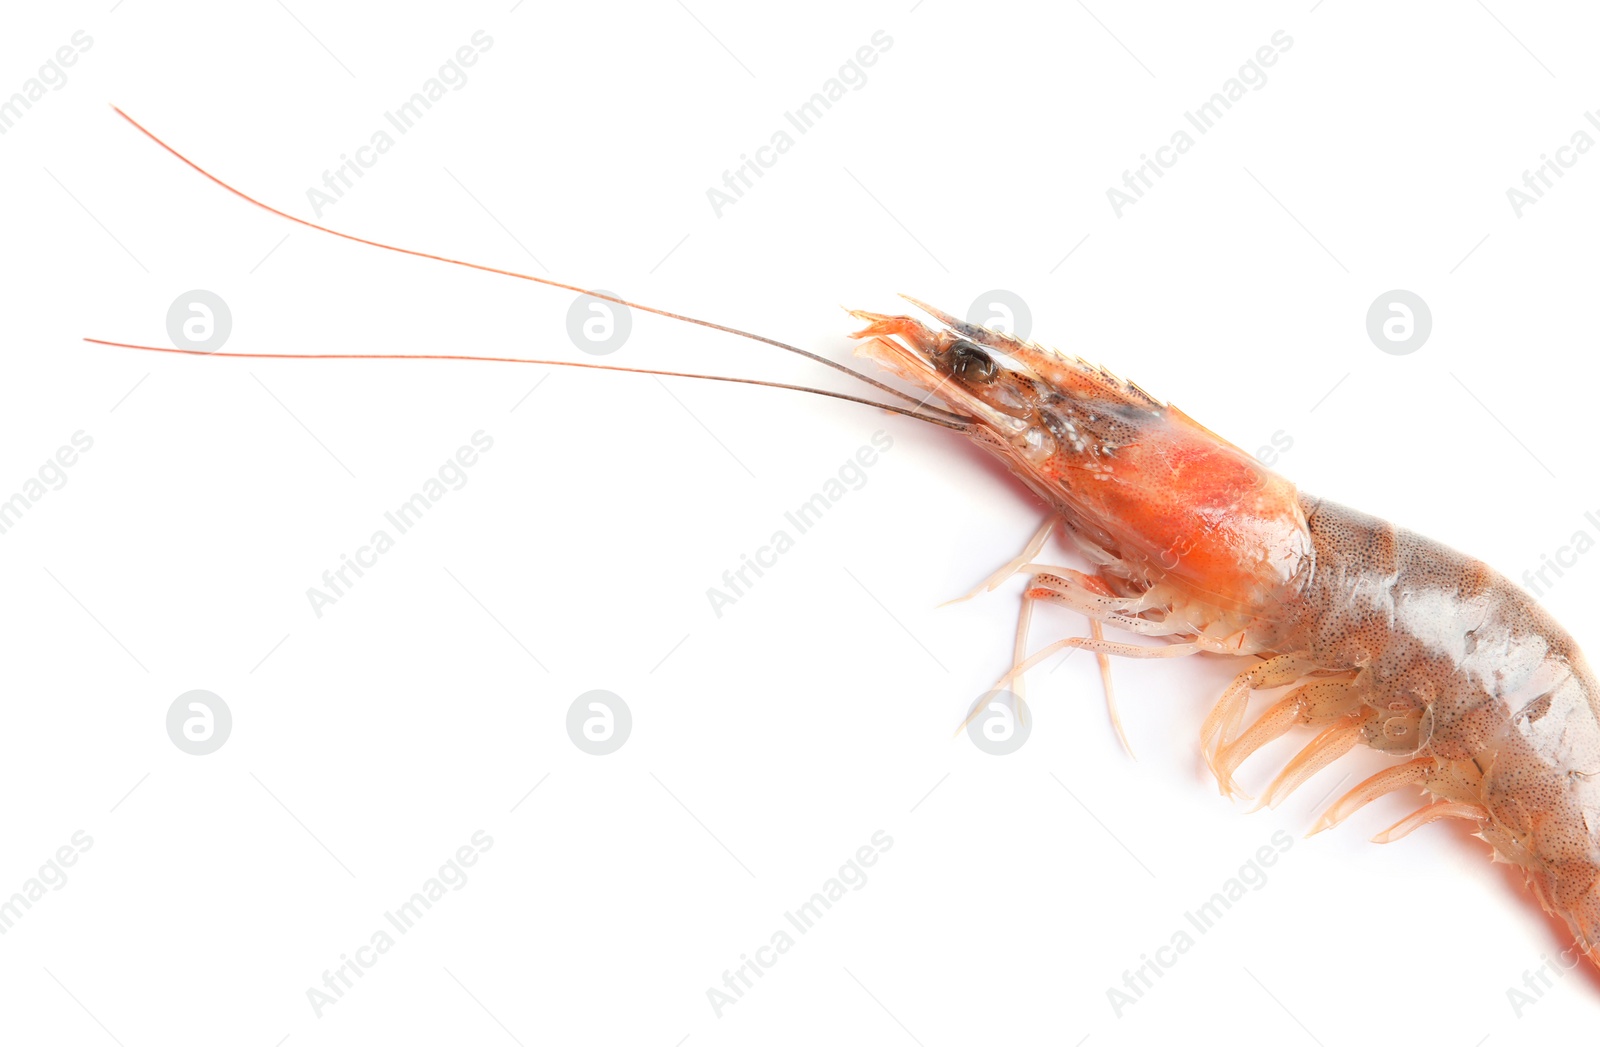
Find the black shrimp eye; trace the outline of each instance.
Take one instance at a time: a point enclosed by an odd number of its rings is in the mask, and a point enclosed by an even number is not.
[[[958,340],[950,347],[951,361],[951,371],[954,377],[975,384],[984,384],[994,380],[998,367],[985,350],[970,341]]]

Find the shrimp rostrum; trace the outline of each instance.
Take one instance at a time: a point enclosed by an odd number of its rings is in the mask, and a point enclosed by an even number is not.
[[[1232,776],[1251,753],[1298,725],[1321,729],[1269,786],[1261,802],[1272,805],[1360,743],[1401,760],[1351,789],[1325,811],[1316,829],[1329,828],[1378,796],[1414,784],[1432,800],[1375,839],[1384,843],[1440,818],[1466,819],[1500,859],[1520,867],[1543,907],[1565,919],[1590,960],[1600,965],[1600,690],[1575,642],[1531,597],[1480,561],[1374,517],[1309,495],[1177,410],[1095,365],[967,323],[916,302],[940,322],[932,327],[910,317],[855,312],[866,323],[857,352],[944,401],[969,421],[964,431],[1046,502],[1061,530],[1096,568],[1092,574],[1035,565],[1025,599],[1059,602],[1106,626],[1169,642],[1152,646],[1109,643],[1096,635],[1055,641],[1014,667],[1008,681],[1057,651],[1078,647],[1106,655],[1169,657],[1208,652],[1251,658],[1202,723],[1200,747],[1224,794],[1237,792]],[[1252,691],[1297,685],[1249,726],[1243,724]]]

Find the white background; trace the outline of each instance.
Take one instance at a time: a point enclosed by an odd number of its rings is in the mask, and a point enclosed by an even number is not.
[[[0,494],[10,496],[78,429],[95,444],[0,542],[4,661],[0,895],[17,890],[79,829],[94,844],[0,941],[7,1040],[74,1044],[560,1042],[1160,1043],[1209,1032],[1251,1042],[1543,1043],[1596,1013],[1600,981],[1573,973],[1517,1012],[1506,992],[1569,943],[1508,870],[1453,825],[1383,848],[1365,841],[1419,802],[1390,796],[1338,831],[1302,841],[1320,797],[1384,764],[1351,756],[1270,813],[1220,799],[1196,752],[1199,721],[1236,666],[1218,659],[1118,666],[1133,761],[1116,744],[1088,657],[1033,675],[1031,740],[1001,759],[952,734],[966,707],[1006,667],[1021,580],[988,597],[940,609],[1020,548],[1041,517],[1030,495],[954,434],[864,408],[771,390],[534,367],[181,359],[83,345],[82,335],[163,345],[170,302],[195,287],[221,294],[233,311],[232,351],[470,352],[585,359],[565,333],[571,294],[375,250],[286,223],[208,184],[115,116],[112,102],[243,190],[309,219],[307,193],[480,28],[493,48],[323,219],[356,234],[606,289],[848,358],[849,307],[896,310],[900,290],[959,312],[994,287],[1026,299],[1037,339],[1106,363],[1248,449],[1288,437],[1277,467],[1302,486],[1468,550],[1516,579],[1593,524],[1593,242],[1600,160],[1586,156],[1519,218],[1505,192],[1581,127],[1596,98],[1593,16],[1575,5],[1248,3],[1221,13],[1178,5],[812,3],[777,9],[707,0],[623,4],[189,4],[107,0],[10,12],[0,39],[0,95],[16,90],[79,29],[94,44],[0,140],[6,377],[0,385]],[[847,379],[758,345],[636,314],[630,341],[608,361],[849,386]],[[320,619],[305,595],[479,429],[495,440],[468,477]],[[307,993],[480,828],[495,841],[469,877],[319,1018]],[[882,428],[894,439],[866,480],[719,619],[705,595]],[[1105,195],[1281,28],[1294,42],[1267,77],[1120,219]],[[1280,829],[1296,840],[1268,876],[1120,1018],[1106,995]],[[717,216],[705,195],[880,29],[893,47],[743,199]],[[881,829],[894,840],[868,876],[719,1018],[706,994]],[[1368,305],[1397,287],[1432,306],[1432,337],[1409,356],[1380,353],[1364,331]],[[567,707],[595,687],[626,699],[634,731],[616,754],[587,756],[566,735]],[[197,687],[223,696],[234,731],[216,754],[187,756],[165,734],[167,707]],[[1543,597],[1581,642],[1600,643],[1600,556],[1583,556]],[[1247,764],[1241,783],[1258,789],[1309,736],[1297,733]],[[1064,611],[1036,618],[1035,644],[1085,628]]]

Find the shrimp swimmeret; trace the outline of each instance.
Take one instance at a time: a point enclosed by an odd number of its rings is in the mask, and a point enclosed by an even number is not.
[[[1143,390],[1085,361],[963,321],[924,305],[935,326],[907,316],[861,312],[858,353],[920,391],[915,395],[785,343],[548,280],[365,240],[305,221],[254,201],[139,129],[225,189],[286,219],[372,246],[543,283],[764,342],[844,371],[909,404],[903,407],[799,386],[778,386],[866,403],[954,430],[991,454],[1047,505],[1051,516],[1024,554],[990,580],[1027,572],[1024,612],[1039,600],[1061,603],[1091,619],[1091,636],[1060,639],[1025,657],[1020,628],[1016,664],[999,682],[1006,684],[1057,652],[1077,648],[1107,657],[1170,658],[1208,652],[1250,659],[1204,720],[1199,745],[1224,795],[1235,794],[1234,773],[1255,751],[1299,725],[1321,729],[1268,787],[1261,803],[1274,805],[1360,743],[1400,759],[1330,804],[1315,828],[1332,828],[1375,797],[1419,786],[1429,802],[1374,839],[1386,843],[1440,818],[1467,820],[1500,860],[1520,866],[1542,906],[1564,918],[1585,954],[1600,966],[1600,816],[1600,687],[1574,641],[1530,596],[1481,562],[1379,519],[1303,493],[1249,455]],[[1094,565],[1093,574],[1030,562],[1056,528]],[[1295,686],[1248,727],[1243,723],[1253,691]],[[1150,647],[1106,641],[1102,626],[1166,642]],[[351,356],[201,352],[205,355],[325,358]],[[597,364],[518,360],[540,364],[626,370]]]

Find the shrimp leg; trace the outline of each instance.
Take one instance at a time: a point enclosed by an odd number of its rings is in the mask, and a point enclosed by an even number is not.
[[[1018,676],[1025,673],[1049,657],[1063,650],[1074,649],[1083,649],[1121,657],[1155,659],[1191,656],[1211,649],[1198,642],[1182,643],[1156,647],[1148,647],[1110,642],[1090,637],[1068,637],[1050,643],[1030,657],[1014,666],[995,683],[996,688],[1003,686]]]
[[[1424,757],[1380,771],[1357,785],[1327,809],[1307,835],[1311,836],[1338,825],[1366,804],[1388,793],[1409,785],[1425,783],[1437,769],[1437,762],[1431,757]]]
[[[1454,818],[1483,823],[1490,819],[1490,812],[1481,805],[1448,801],[1438,801],[1422,808],[1371,838],[1374,843],[1385,844],[1401,839],[1417,829],[1434,821],[1446,818]]]
[[[1134,616],[1143,608],[1138,599],[1116,597],[1101,579],[1066,568],[1028,563],[1027,568],[1037,572],[1027,593],[1028,598],[1051,600],[1062,603],[1094,619],[1131,633],[1148,636],[1166,636],[1188,631],[1186,626],[1154,621]]]
[[[1255,690],[1274,687],[1294,682],[1315,667],[1301,655],[1285,654],[1268,659],[1239,674],[1226,690],[1203,722],[1200,738],[1201,749],[1209,767],[1216,773],[1216,755],[1235,735],[1246,711],[1251,693]]]
[[[1117,627],[1142,635],[1164,635],[1174,631],[1130,615],[1142,608],[1138,600],[1116,597],[1103,579],[1062,567],[1051,567],[1029,563],[1024,569],[1037,571],[1024,600],[1050,599],[1063,603],[1088,616],[1091,639],[1104,643],[1103,623],[1108,622]],[[1110,655],[1103,649],[1095,652],[1101,675],[1108,713],[1117,737],[1130,758],[1136,758],[1121,721],[1111,676]]]
[[[1317,680],[1298,687],[1264,713],[1234,741],[1220,748],[1211,766],[1223,795],[1230,796],[1244,792],[1234,784],[1233,776],[1244,761],[1265,745],[1287,733],[1294,726],[1323,725],[1348,715],[1360,701],[1351,694],[1352,686],[1348,679]]]
[[[1095,656],[1099,666],[1107,705],[1107,710],[1115,732],[1128,756],[1132,759],[1137,759],[1125,733],[1116,702],[1111,673],[1110,657],[1105,651],[1096,651]],[[1099,642],[1104,640],[1103,629],[1100,620],[1090,617],[1089,622],[1091,637]]]
[[[1006,580],[1021,570],[1042,550],[1052,531],[1057,525],[1058,519],[1052,515],[1047,518],[1037,532],[1030,540],[1019,555],[994,572],[968,593],[950,600],[940,606],[948,606],[966,601],[984,592],[991,592]]]
[[[1293,759],[1270,785],[1253,810],[1269,807],[1274,809],[1301,785],[1354,747],[1361,738],[1367,724],[1375,715],[1375,711],[1368,709],[1353,714],[1327,728]]]
[[[1026,657],[1028,632],[1034,604],[1024,598],[1020,607],[1013,651],[1013,663]],[[1017,698],[1019,719],[1026,716],[1025,696],[1025,680],[1019,677],[1015,682],[1012,689]],[[1047,535],[1049,524],[1041,533]]]

